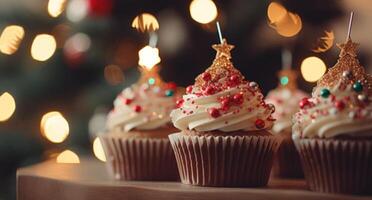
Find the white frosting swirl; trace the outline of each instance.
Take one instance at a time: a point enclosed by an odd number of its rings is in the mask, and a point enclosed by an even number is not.
[[[171,117],[175,127],[181,130],[194,130],[203,132],[217,130],[227,132],[242,130],[249,131],[263,129],[271,129],[274,120],[270,117],[274,109],[263,101],[263,96],[257,89],[248,85],[248,83],[243,83],[235,87],[221,91],[211,95],[201,95],[197,92],[184,95],[183,98],[183,104],[178,108],[171,112]],[[243,102],[236,104],[232,103],[224,109],[221,103],[222,99],[232,99],[235,94],[240,94]],[[212,108],[220,110],[218,116],[213,117],[211,113]],[[260,127],[257,126],[257,119],[260,123]]]
[[[309,96],[306,93],[300,90],[296,89],[291,90],[285,87],[281,87],[283,88],[278,88],[270,91],[267,96],[266,101],[268,103],[272,103],[275,107],[275,111],[273,114],[273,116],[276,120],[272,129],[273,133],[279,133],[283,131],[291,132],[292,124],[292,118],[295,113],[299,111],[299,102],[304,98]]]
[[[110,130],[117,128],[127,132],[133,129],[144,130],[152,130],[164,126],[170,122],[169,114],[175,106],[175,100],[174,96],[168,97],[164,95],[165,90],[157,86],[150,86],[146,84],[140,85],[142,86],[134,85],[123,90],[114,101],[114,109],[108,114],[107,127]]]
[[[336,86],[329,88],[330,96],[328,97],[323,97],[320,95],[322,88],[316,88],[313,93],[313,97],[308,100],[308,106],[306,106],[297,113],[294,118],[293,134],[293,138],[300,138],[298,137],[307,138],[328,138],[343,135],[347,135],[355,137],[372,136],[372,110],[371,97],[369,97],[367,92],[363,91],[358,92],[353,90],[353,83],[348,82],[345,80],[341,80]]]

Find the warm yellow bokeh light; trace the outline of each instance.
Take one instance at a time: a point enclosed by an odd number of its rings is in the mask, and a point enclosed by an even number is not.
[[[103,148],[102,144],[99,138],[97,136],[93,142],[93,151],[95,156],[100,160],[104,162],[106,162],[106,158]]]
[[[146,46],[140,50],[138,54],[139,54],[139,61],[138,63],[139,65],[144,67],[149,70],[153,68],[156,64],[160,63],[161,60],[159,56],[159,52],[158,48],[155,48],[150,46]]]
[[[325,63],[319,58],[314,56],[313,57],[309,57],[303,60],[302,64],[301,65],[301,72],[304,79],[309,82],[315,82],[321,78],[324,74],[326,71],[326,67]]]
[[[56,42],[55,38],[51,35],[45,34],[38,34],[33,41],[31,48],[31,56],[36,60],[41,61],[45,61],[51,57],[54,53],[56,49]]]
[[[155,16],[152,15],[148,13],[143,13],[137,16],[136,16],[132,23],[132,27],[143,32],[148,31],[150,32],[155,31],[159,29],[159,24]]]
[[[42,118],[41,120],[40,127],[42,135],[48,139],[50,141],[54,143],[60,143],[64,141],[67,137],[69,134],[69,125],[67,121],[62,115],[61,113],[54,111],[52,112],[46,113]]]
[[[216,19],[218,12],[217,13],[217,8],[215,4],[212,0],[193,0],[191,3],[189,8],[192,19],[202,24],[206,24],[211,22]]]
[[[64,151],[57,156],[56,161],[58,163],[80,163],[80,160],[77,154],[70,150],[66,150]]]
[[[66,4],[67,1],[65,0],[49,0],[47,10],[48,8],[48,11],[49,15],[53,17],[57,17],[64,11]]]
[[[9,25],[11,26],[7,26],[3,31],[0,37],[0,52],[4,53],[5,54],[10,55],[14,53],[18,50],[20,44],[23,38],[25,33],[23,28],[21,26],[13,25]]]
[[[275,23],[283,19],[287,14],[287,10],[280,4],[276,2],[273,2],[269,4],[268,8],[267,13],[270,23]]]
[[[16,104],[14,99],[11,94],[10,95],[7,91],[0,96],[0,121],[5,121],[9,119],[13,114],[16,108]]]
[[[280,21],[276,23],[276,30],[281,36],[288,37],[292,37],[298,34],[302,28],[302,21],[298,14],[288,13],[289,14]]]

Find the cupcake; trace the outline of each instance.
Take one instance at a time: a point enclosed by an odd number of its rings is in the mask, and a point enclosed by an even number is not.
[[[114,102],[114,107],[107,117],[107,133],[102,135],[101,139],[107,159],[108,168],[115,179],[122,180],[178,180],[178,175],[175,158],[167,135],[177,131],[171,124],[169,115],[171,111],[175,106],[175,98],[176,86],[173,84],[164,84],[154,70],[143,72],[142,79],[137,83],[123,90],[117,97]]]
[[[356,50],[357,44],[348,39],[345,43],[340,45],[341,51],[338,62],[318,82],[310,99],[303,99],[300,103],[301,110],[294,116],[293,139],[301,159],[307,183],[311,190],[320,192],[358,194],[372,193],[372,106],[371,102],[372,98],[372,78],[360,65],[356,57]]]
[[[309,96],[306,93],[298,89],[296,82],[297,75],[295,71],[288,69],[279,71],[279,76],[281,81],[277,88],[269,92],[266,99],[266,102],[271,103],[275,106],[276,110],[273,116],[276,120],[272,129],[272,133],[278,137],[281,138],[282,142],[274,159],[273,170],[274,176],[286,178],[303,178],[303,172],[298,153],[295,148],[292,138],[292,117],[299,109],[299,102],[304,98]]]
[[[221,186],[230,187],[247,186],[254,187],[267,185],[272,165],[273,156],[279,145],[280,141],[269,132],[274,120],[271,115],[274,110],[273,105],[265,103],[257,83],[246,81],[242,75],[232,64],[230,50],[234,47],[223,40],[222,44],[212,46],[218,52],[212,65],[203,73],[196,78],[195,84],[186,88],[186,94],[177,103],[177,108],[171,112],[172,121],[175,127],[182,131],[169,136],[176,158],[179,172],[182,183],[201,186]]]

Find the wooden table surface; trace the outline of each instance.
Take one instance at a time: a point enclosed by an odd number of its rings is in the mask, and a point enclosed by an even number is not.
[[[53,160],[38,164],[30,167],[22,168],[17,171],[17,200],[123,200],[189,200],[193,199],[198,200],[220,200],[224,199],[239,200],[299,200],[339,200],[343,199],[354,200],[372,200],[372,196],[362,196],[338,195],[318,193],[307,191],[305,182],[302,180],[271,179],[268,186],[264,188],[224,188],[200,187],[185,185],[175,182],[167,182],[115,181],[110,179],[106,172],[104,163],[93,159],[86,158],[81,160],[81,164],[58,164]]]

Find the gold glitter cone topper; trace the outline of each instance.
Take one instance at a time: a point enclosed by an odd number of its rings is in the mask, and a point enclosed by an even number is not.
[[[150,85],[155,85],[161,87],[163,87],[165,84],[159,74],[159,67],[157,66],[155,66],[150,69],[149,69],[145,67],[139,67],[139,69],[141,73],[140,80],[139,78],[138,84],[141,85],[146,83]]]
[[[351,73],[350,81],[355,82],[360,81],[364,87],[363,88],[368,94],[372,94],[372,76],[366,73],[364,68],[359,64],[359,60],[356,58],[357,54],[356,52],[358,44],[353,42],[349,37],[346,42],[338,45],[339,48],[341,49],[337,63],[331,68],[328,71],[317,83],[317,88],[332,87],[336,85],[342,78],[344,72],[347,71]]]
[[[297,77],[297,72],[291,69],[282,69],[284,70],[280,70],[278,74],[279,80],[278,88],[285,88],[291,90],[295,90],[299,87],[297,87],[297,81],[296,83]]]
[[[240,71],[236,69],[230,59],[231,59],[231,55],[230,51],[234,48],[234,45],[231,45],[227,43],[226,39],[223,39],[222,43],[220,44],[215,44],[211,47],[217,51],[216,56],[212,64],[209,68],[207,68],[205,72],[209,73],[211,76],[211,80],[212,82],[220,80],[221,78],[225,78],[229,77],[230,74],[238,74],[243,80],[244,78],[240,72]],[[205,82],[203,78],[203,74],[202,72],[195,80],[195,86],[201,86]]]

